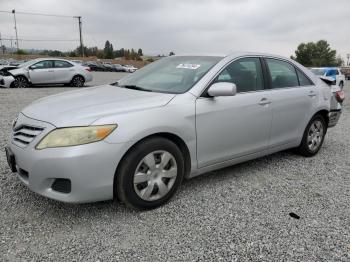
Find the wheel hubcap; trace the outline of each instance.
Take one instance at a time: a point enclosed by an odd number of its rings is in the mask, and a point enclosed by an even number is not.
[[[308,136],[307,140],[309,149],[312,151],[317,151],[320,146],[322,142],[324,131],[324,130],[323,126],[321,122],[322,121],[316,120],[311,125],[309,129]]]
[[[166,151],[159,150],[161,151],[155,151],[147,155],[141,160],[136,169],[133,180],[134,185],[134,189],[138,196],[142,199],[146,201],[154,201],[159,199],[163,197],[170,191],[174,184],[177,176],[177,166],[176,161],[173,155]]]

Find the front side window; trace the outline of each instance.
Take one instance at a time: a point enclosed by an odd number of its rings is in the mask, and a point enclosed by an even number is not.
[[[55,68],[66,68],[74,66],[68,62],[59,60],[55,60],[54,62]]]
[[[49,60],[45,60],[34,64],[33,66],[35,66],[35,69],[42,69],[53,68],[53,61]]]
[[[152,63],[130,75],[121,79],[117,83],[118,86],[128,88],[138,89],[146,91],[177,94],[184,93],[190,89],[216,64],[222,59],[222,57],[206,56],[172,56],[170,57],[164,58]]]
[[[236,85],[238,93],[254,91],[260,90],[264,89],[263,80],[262,70],[260,60],[259,58],[243,58],[229,64],[216,78],[215,82],[228,82],[233,83]]]
[[[269,69],[272,82],[272,88],[282,88],[299,86],[298,78],[294,66],[290,64],[287,62],[275,59],[266,59],[267,64]]]

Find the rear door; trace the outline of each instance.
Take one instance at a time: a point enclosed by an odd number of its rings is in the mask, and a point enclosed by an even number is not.
[[[39,62],[38,62],[31,66],[31,70],[30,68],[29,71],[30,81],[34,84],[45,84],[54,83],[55,81],[53,62],[52,60],[44,60]]]
[[[54,66],[55,82],[58,83],[68,83],[72,80],[74,69],[74,65],[66,61],[60,60],[54,60]]]
[[[312,115],[313,107],[317,100],[318,93],[315,86],[307,76],[288,61],[272,58],[265,58],[266,63],[267,73],[270,78],[270,86],[271,90],[269,93],[271,101],[272,111],[272,121],[270,143],[270,147],[274,147],[286,145],[290,143],[296,143],[302,136],[305,128]]]

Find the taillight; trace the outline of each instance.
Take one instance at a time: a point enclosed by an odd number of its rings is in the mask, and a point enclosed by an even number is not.
[[[85,71],[91,72],[91,69],[89,67],[84,69],[87,70]]]
[[[340,103],[342,103],[344,101],[345,97],[345,93],[342,89],[341,91],[336,91],[335,96],[336,100]]]

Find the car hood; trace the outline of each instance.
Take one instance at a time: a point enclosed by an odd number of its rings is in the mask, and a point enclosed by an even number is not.
[[[175,95],[173,94],[168,94],[133,90],[110,85],[101,86],[77,90],[54,95],[37,100],[25,108],[22,113],[28,117],[53,124],[57,127],[88,125],[103,117],[117,114],[121,114],[163,106],[167,104]]]
[[[12,68],[14,69],[10,69],[6,70],[12,75],[15,76],[19,74],[21,74],[27,71],[26,69],[22,68]]]

